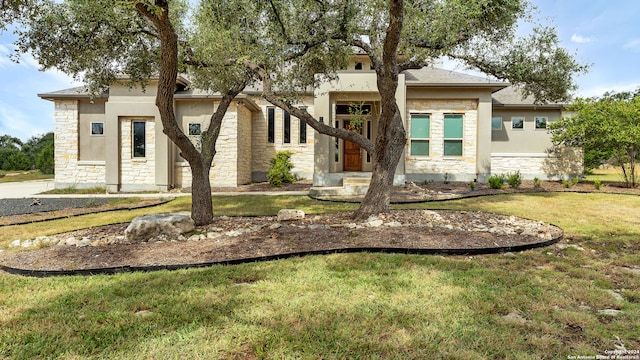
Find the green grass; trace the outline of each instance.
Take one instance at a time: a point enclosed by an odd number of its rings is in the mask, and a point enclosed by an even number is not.
[[[43,194],[106,194],[106,187],[100,187],[80,188],[80,189],[73,186],[69,187],[54,189],[47,191],[43,192]]]
[[[316,256],[234,266],[216,266],[204,269],[89,277],[29,278],[0,273],[0,358],[193,359],[295,359],[414,359],[437,358],[470,359],[565,359],[569,356],[605,354],[620,338],[628,349],[640,349],[640,277],[624,270],[623,266],[640,266],[640,196],[598,194],[549,193],[527,195],[517,194],[414,205],[409,207],[489,211],[543,220],[563,227],[570,242],[583,247],[585,251],[552,247],[527,251],[513,256],[495,255],[467,257],[367,254]],[[275,214],[282,207],[304,208],[306,212],[350,211],[355,205],[318,202],[305,197],[287,196],[267,197],[231,196],[214,198],[217,215]],[[156,208],[81,216],[76,226],[86,226],[111,220],[120,222],[144,212],[189,210],[189,198],[181,198]],[[616,317],[601,315],[597,310],[615,308],[623,311]],[[624,301],[615,300],[607,291],[612,289],[626,297]],[[524,320],[516,322],[503,317],[517,312]],[[32,234],[48,230],[24,225]]]
[[[52,174],[43,174],[39,170],[21,171],[6,171],[0,170],[0,183],[9,182],[19,182],[32,180],[53,179],[54,175]]]
[[[584,176],[584,180],[592,182],[598,179],[604,183],[623,183],[625,182],[622,171],[621,167],[610,167],[606,169],[594,169],[591,173]]]

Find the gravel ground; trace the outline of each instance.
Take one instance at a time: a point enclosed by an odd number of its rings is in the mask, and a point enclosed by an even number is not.
[[[35,198],[13,199],[0,199],[0,216],[7,216],[59,210],[70,208],[79,208],[104,204],[109,202],[113,198],[97,198],[93,197],[91,198],[45,198],[41,199]]]

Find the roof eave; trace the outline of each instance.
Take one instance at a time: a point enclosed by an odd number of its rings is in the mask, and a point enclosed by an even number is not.
[[[406,85],[408,87],[420,87],[443,88],[487,88],[491,89],[493,93],[506,88],[512,84],[506,83],[488,83],[484,84],[480,83],[425,83],[411,82],[407,82]]]

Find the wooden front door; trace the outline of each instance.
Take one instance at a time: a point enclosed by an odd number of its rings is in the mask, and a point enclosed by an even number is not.
[[[343,171],[361,171],[362,167],[362,163],[361,148],[358,144],[345,140],[344,141],[343,160],[344,158],[343,167]],[[349,130],[356,131],[350,127],[350,120],[344,120],[344,128]],[[360,128],[358,132],[362,132]]]

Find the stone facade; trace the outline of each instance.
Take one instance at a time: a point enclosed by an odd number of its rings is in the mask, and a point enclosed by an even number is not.
[[[105,182],[105,161],[79,161],[79,154],[78,109],[78,100],[62,100],[55,102],[54,124],[55,134],[55,181],[57,189],[71,186],[82,188],[100,186],[104,186]]]
[[[416,175],[429,179],[441,180],[447,173],[448,180],[469,181],[475,179],[477,154],[477,122],[478,110],[477,101],[473,100],[407,100],[407,132],[411,127],[411,114],[430,114],[430,154],[426,156],[415,156],[410,153],[410,138],[407,143],[405,162],[407,176],[413,173],[413,178],[417,179]],[[463,116],[463,156],[444,156],[444,118],[445,114],[459,114]]]
[[[268,143],[268,108],[273,106],[264,100],[257,101],[262,111],[253,114],[253,121],[251,141],[252,145],[252,160],[251,165],[253,181],[266,181],[266,174],[271,166],[271,161],[275,156],[276,152],[281,151],[288,151],[292,152],[291,160],[294,165],[292,171],[297,177],[309,179],[313,176],[314,166],[314,150],[315,132],[311,127],[307,126],[306,138],[306,143],[300,143],[300,120],[291,116],[291,123],[290,143],[284,143],[283,138],[284,111],[278,108],[274,108],[275,112],[274,131],[274,143]],[[308,111],[312,116],[314,113],[313,98],[309,97],[304,99],[301,106],[306,106]]]
[[[582,158],[582,150],[573,148],[560,148],[562,149],[550,150],[546,153],[498,153],[492,154],[491,161],[491,169],[494,174],[507,174],[519,171],[523,178],[530,180],[536,177],[545,180],[550,180],[567,179],[571,177],[580,176],[584,171]]]
[[[140,119],[122,118],[120,121],[121,145],[121,179],[122,189],[126,191],[147,190],[155,186],[156,145],[155,130],[155,121],[152,119]],[[145,124],[145,157],[138,158],[133,156],[132,148],[133,140],[133,123],[143,121]]]

